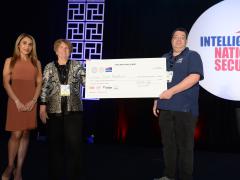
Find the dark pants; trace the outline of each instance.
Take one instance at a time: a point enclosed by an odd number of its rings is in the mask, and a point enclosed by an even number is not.
[[[173,111],[161,110],[160,113],[159,121],[162,139],[163,149],[164,160],[165,166],[164,175],[170,178],[175,178],[176,174],[176,167],[178,167],[178,174],[180,180],[192,180],[193,166],[193,159],[194,137],[194,130],[197,122],[197,118],[192,116],[192,114],[188,112],[177,112]]]
[[[81,180],[80,176],[82,175],[83,171],[83,157],[82,153],[83,149],[83,135],[82,131],[83,121],[82,113],[74,113],[69,115],[57,116],[50,116],[47,122],[48,139],[49,147],[49,180],[62,180],[65,175],[67,180]]]

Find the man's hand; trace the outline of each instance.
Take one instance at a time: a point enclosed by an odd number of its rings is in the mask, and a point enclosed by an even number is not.
[[[157,109],[157,100],[154,100],[153,108],[153,112],[154,116],[158,117],[159,115],[159,109]]]
[[[174,94],[173,93],[171,90],[172,89],[167,89],[169,90],[165,90],[165,91],[161,93],[160,98],[161,99],[171,99]]]

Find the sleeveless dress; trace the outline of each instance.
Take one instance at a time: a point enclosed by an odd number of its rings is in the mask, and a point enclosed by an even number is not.
[[[14,92],[20,101],[24,104],[32,100],[35,92],[36,86],[37,69],[35,68],[31,62],[32,61],[17,60],[16,64],[12,70],[11,79],[11,86]],[[8,98],[7,112],[6,129],[8,131],[15,131],[32,129],[36,128],[37,125],[36,120],[36,103],[31,112],[25,111],[27,112],[18,112],[18,110],[14,101],[10,98]]]

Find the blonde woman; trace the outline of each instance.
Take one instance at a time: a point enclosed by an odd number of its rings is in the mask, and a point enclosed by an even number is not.
[[[37,125],[36,120],[36,103],[40,93],[41,89],[42,80],[41,65],[37,57],[36,48],[36,44],[34,39],[31,35],[23,33],[17,39],[15,45],[14,52],[12,57],[6,59],[4,66],[3,73],[3,84],[6,91],[8,95],[7,116],[6,123],[6,131],[10,131],[11,135],[8,144],[8,164],[5,170],[2,175],[2,180],[9,180],[14,174],[14,180],[22,180],[22,168],[23,164],[26,154],[29,142],[29,138],[30,130],[36,128]]]

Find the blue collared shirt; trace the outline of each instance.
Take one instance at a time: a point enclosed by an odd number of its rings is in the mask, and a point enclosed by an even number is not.
[[[200,56],[197,52],[190,50],[188,49],[190,48],[185,48],[182,52],[182,53],[175,57],[173,56],[173,52],[171,51],[168,53],[163,55],[163,57],[166,57],[167,66],[167,70],[169,71],[173,71],[173,74],[172,81],[168,83],[168,89],[178,84],[179,83],[189,75],[192,74],[199,74],[200,76],[200,80],[202,80],[204,76],[203,75],[203,66],[202,61]],[[176,94],[170,99],[166,100],[162,100],[158,99],[158,109],[170,110],[174,111],[187,112],[191,112],[193,116],[198,116],[199,112],[198,111],[198,107],[199,87],[199,83],[198,83],[186,90]]]

